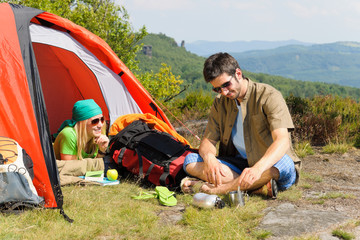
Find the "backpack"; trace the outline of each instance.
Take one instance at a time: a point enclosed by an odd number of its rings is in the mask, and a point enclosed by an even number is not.
[[[41,207],[44,203],[44,199],[38,195],[32,181],[34,177],[33,166],[32,160],[26,152],[17,142],[10,138],[0,136],[0,212],[14,212],[18,210],[23,210],[27,208]]]
[[[109,144],[109,150],[107,156],[120,167],[120,174],[124,175],[124,171],[140,177],[145,182],[149,182],[154,185],[159,186],[159,185],[174,189],[178,188],[182,178],[188,176],[183,169],[183,163],[186,156],[190,153],[197,151],[184,144],[168,133],[152,129],[144,122],[140,120],[136,120],[112,137]]]

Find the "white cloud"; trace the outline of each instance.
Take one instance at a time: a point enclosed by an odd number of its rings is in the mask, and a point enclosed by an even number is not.
[[[259,2],[265,2],[261,0],[259,1],[241,1],[233,0],[229,0],[225,1],[220,1],[215,4],[219,6],[220,7],[235,10],[243,11],[250,10],[252,11],[261,9],[264,5]],[[241,14],[241,12],[238,13]]]
[[[155,11],[177,10],[181,11],[191,7],[193,4],[194,6],[193,1],[189,0],[180,0],[182,1],[176,0],[124,0],[125,5],[132,5],[132,7],[138,9],[138,10]],[[122,4],[121,1],[120,4]]]
[[[349,5],[348,3],[349,8],[349,12],[350,11],[356,14],[360,14],[360,2],[356,1],[350,1]]]
[[[338,8],[339,3],[331,3],[329,0],[328,4],[325,4],[314,1],[309,1],[311,2],[305,1],[300,3],[291,1],[292,2],[288,2],[288,6],[289,6],[291,12],[295,15],[304,18],[315,17],[324,16],[322,17],[331,16],[336,16],[340,15],[340,12],[341,8]]]
[[[240,40],[281,40],[294,39],[311,42],[332,42],[340,40],[359,41],[358,33],[360,28],[360,0],[255,0],[115,0],[118,4],[123,5],[128,11],[135,29],[145,25],[150,33],[163,33],[178,40],[186,39],[186,41],[207,40],[233,41]]]

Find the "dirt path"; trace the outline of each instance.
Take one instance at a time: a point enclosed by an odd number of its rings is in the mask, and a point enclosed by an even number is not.
[[[329,197],[336,196],[336,193],[342,193],[343,197],[324,199],[325,200],[323,204],[314,204],[320,208],[326,210],[334,210],[341,211],[354,218],[360,217],[360,149],[353,149],[344,154],[322,154],[319,149],[317,149],[315,154],[304,158],[303,172],[322,177],[322,181],[317,181],[306,179],[303,180],[310,182],[312,186],[311,188],[304,190],[303,198],[318,198],[327,194]],[[304,201],[305,202],[299,204],[308,204],[309,201]]]
[[[316,237],[323,240],[340,239],[332,236],[332,231],[337,227],[342,226],[344,231],[353,235],[356,239],[360,239],[360,226],[351,223],[360,221],[360,149],[353,149],[344,154],[327,154],[321,153],[321,148],[315,148],[315,154],[304,158],[302,167],[303,177],[299,184],[303,192],[301,199],[291,203],[284,201],[274,201],[269,203],[270,206],[260,226],[260,227],[270,231],[274,234],[270,239],[291,239],[292,237],[299,236],[303,237],[308,236]]]

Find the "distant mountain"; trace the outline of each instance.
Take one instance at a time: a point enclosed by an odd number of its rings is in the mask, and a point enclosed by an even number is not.
[[[206,57],[218,52],[241,52],[253,50],[264,50],[276,48],[283,46],[292,45],[296,45],[309,46],[314,43],[310,43],[302,42],[295,40],[288,40],[286,41],[235,41],[231,42],[219,41],[215,42],[207,41],[198,41],[190,43],[185,43],[185,47],[187,50],[200,56],[204,56]]]
[[[172,72],[176,75],[180,75],[182,80],[184,80],[184,85],[190,86],[185,93],[189,91],[196,91],[203,90],[211,92],[211,84],[206,84],[202,75],[203,66],[205,58],[192,53],[185,48],[179,47],[174,39],[162,34],[149,34],[140,42],[148,47],[151,46],[151,53],[144,51],[139,52],[136,58],[139,62],[140,73],[149,72],[158,72],[163,62],[172,68]],[[248,69],[243,67],[245,76],[255,81],[269,84],[281,91],[284,96],[292,95],[302,97],[312,97],[316,95],[326,95],[330,94],[345,97],[350,97],[357,100],[360,98],[360,89],[351,87],[340,86],[336,84],[328,84],[320,82],[315,83],[313,82],[297,80],[287,78],[263,73],[256,73],[245,71]],[[288,48],[297,51],[307,49],[306,46],[292,46]],[[258,53],[262,55],[262,51],[248,52],[249,57],[256,57]],[[272,50],[275,52],[287,52],[286,48]],[[246,61],[240,60],[240,64],[246,64]],[[340,51],[346,53],[346,47]],[[270,51],[266,53],[270,55],[274,54]],[[325,51],[326,48],[323,46],[321,51]]]
[[[241,52],[230,52],[238,61],[241,67],[250,72],[271,74],[299,80],[330,83],[360,88],[360,42],[337,42],[328,44],[317,44],[309,46],[291,45],[269,50],[264,50]]]

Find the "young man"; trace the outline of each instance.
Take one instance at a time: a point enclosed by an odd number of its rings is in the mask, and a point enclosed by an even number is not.
[[[200,191],[215,194],[223,194],[235,190],[249,191],[260,192],[271,197],[276,197],[277,189],[284,190],[293,185],[298,179],[301,162],[294,153],[291,146],[290,131],[295,129],[285,101],[280,92],[268,85],[254,82],[244,77],[237,61],[227,53],[218,53],[211,56],[205,61],[203,73],[206,82],[210,82],[215,92],[219,93],[212,106],[204,136],[199,148],[199,154],[189,154],[185,160],[184,169],[190,175],[208,182],[199,186],[199,181],[193,178],[184,178],[181,186],[184,192],[193,192],[196,184]],[[219,143],[219,154],[216,158],[217,149],[216,144]]]

